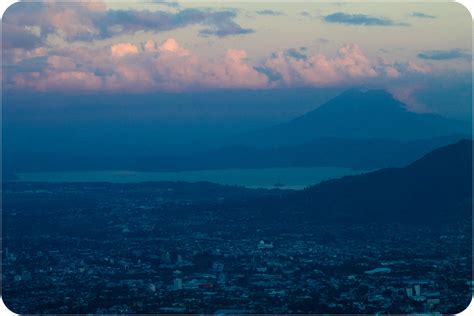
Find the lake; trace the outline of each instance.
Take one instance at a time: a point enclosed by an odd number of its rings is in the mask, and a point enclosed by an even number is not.
[[[17,174],[19,181],[62,182],[124,182],[169,181],[181,181],[192,182],[207,181],[221,184],[245,186],[251,188],[274,188],[277,183],[284,185],[282,188],[293,189],[302,189],[310,185],[316,184],[325,180],[337,178],[345,176],[363,173],[364,171],[346,168],[312,167],[307,168],[279,168],[257,169],[233,169],[167,172],[113,171],[47,172],[21,173]]]

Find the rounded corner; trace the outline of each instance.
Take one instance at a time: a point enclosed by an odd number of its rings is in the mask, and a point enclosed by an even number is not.
[[[1,299],[0,306],[0,314],[3,315],[10,315],[10,316],[14,315],[18,315],[22,314],[20,313],[15,312],[13,308],[7,304],[7,302],[4,295],[1,295],[0,298]]]
[[[13,8],[19,5],[25,3],[18,0],[16,0],[16,1],[10,4],[5,10],[2,14],[1,17],[2,23],[4,22],[7,17],[7,13],[11,11],[12,9]]]
[[[452,312],[453,315],[472,315],[474,311],[473,297],[472,293],[468,302],[465,303],[467,303],[461,310]],[[471,291],[470,292],[471,294]]]
[[[470,9],[465,3],[465,1],[462,1],[456,0],[451,2],[449,2],[453,5],[458,6],[461,10],[465,12],[465,14],[469,16],[469,19],[471,23],[473,20],[473,14]]]

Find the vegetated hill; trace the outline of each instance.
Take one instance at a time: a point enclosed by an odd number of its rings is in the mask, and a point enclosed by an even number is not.
[[[392,222],[415,223],[436,223],[441,224],[453,220],[470,220],[472,204],[472,140],[463,140],[453,144],[434,150],[420,159],[403,168],[395,168],[383,169],[362,175],[350,176],[339,179],[327,181],[291,195],[286,202],[286,207],[295,211],[305,218],[317,219],[323,221],[339,221],[347,223],[356,222]]]

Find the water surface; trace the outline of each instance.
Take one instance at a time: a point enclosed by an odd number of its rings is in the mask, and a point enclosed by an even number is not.
[[[190,171],[174,172],[148,172],[126,171],[91,171],[69,172],[45,172],[23,173],[18,174],[19,181],[63,182],[119,182],[123,183],[132,182],[159,181],[183,181],[190,182],[207,181],[221,184],[245,186],[251,188],[273,188],[276,184],[283,185],[282,188],[295,189],[301,189],[310,185],[316,184],[329,179],[338,178],[346,175],[361,174],[363,171],[346,168],[311,167],[309,168],[278,168],[256,169],[231,169]]]

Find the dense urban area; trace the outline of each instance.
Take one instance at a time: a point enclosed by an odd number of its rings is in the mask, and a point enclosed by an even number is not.
[[[83,183],[55,184],[18,182],[4,184],[2,281],[4,300],[8,307],[17,313],[175,313],[204,313],[227,314],[252,313],[360,313],[459,312],[467,306],[471,296],[471,224],[468,219],[439,229],[426,226],[359,224],[348,225],[324,224],[317,221],[298,221],[294,214],[287,220],[258,211],[258,199],[277,198],[288,190],[256,190],[205,183],[153,183],[131,184]],[[253,200],[256,207],[242,207],[248,200]]]

